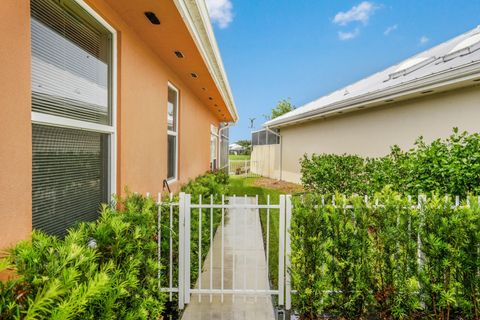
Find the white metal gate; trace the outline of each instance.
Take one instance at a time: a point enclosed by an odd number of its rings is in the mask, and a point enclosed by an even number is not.
[[[292,207],[290,195],[280,195],[277,203],[271,204],[269,196],[264,204],[258,204],[258,197],[230,197],[222,196],[220,201],[215,202],[214,197],[204,198],[195,196],[196,201],[192,201],[192,194],[179,193],[178,201],[173,201],[172,195],[169,202],[159,203],[159,232],[158,239],[159,249],[158,256],[162,266],[159,275],[159,286],[161,290],[169,293],[170,301],[176,294],[179,309],[184,309],[193,294],[200,302],[203,298],[211,301],[213,295],[220,295],[222,303],[225,296],[244,296],[271,295],[277,297],[277,304],[289,311],[291,304],[290,294],[291,290],[288,270],[290,266],[290,241],[289,232]],[[271,276],[272,264],[276,264],[276,283],[272,283]],[[272,246],[274,236],[278,238],[278,245]],[[261,245],[253,238],[260,236]],[[254,247],[249,247],[249,243],[254,243]],[[278,261],[271,261],[273,256]],[[263,255],[258,250],[264,250]]]

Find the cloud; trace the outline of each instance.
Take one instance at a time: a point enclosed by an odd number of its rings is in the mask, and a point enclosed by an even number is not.
[[[423,45],[429,42],[430,40],[429,38],[424,35],[425,36],[422,36],[419,40],[420,44]]]
[[[387,36],[391,33],[398,29],[398,25],[396,23],[395,25],[389,26],[389,27],[385,29],[384,34],[386,36]]]
[[[343,41],[349,40],[353,39],[359,35],[360,31],[357,27],[356,29],[352,31],[346,32],[339,31],[338,34],[339,39]]]
[[[216,23],[221,29],[228,27],[233,20],[233,11],[232,13],[233,5],[231,0],[206,0],[206,2],[210,17],[213,23]]]
[[[343,26],[347,25],[351,22],[360,22],[366,24],[371,16],[378,7],[374,5],[374,3],[368,1],[364,1],[356,6],[354,6],[349,10],[345,12],[338,12],[335,16],[333,20],[334,23]]]

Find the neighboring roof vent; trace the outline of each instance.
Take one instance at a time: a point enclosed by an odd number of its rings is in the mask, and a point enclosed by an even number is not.
[[[471,53],[479,49],[480,49],[480,32],[479,32],[463,40],[450,50],[450,52],[443,57],[443,61],[448,61],[460,56],[463,56]]]
[[[415,57],[408,60],[399,65],[393,73],[389,74],[389,80],[391,79],[395,79],[406,75],[427,65],[436,60],[436,56],[432,56],[430,57]]]

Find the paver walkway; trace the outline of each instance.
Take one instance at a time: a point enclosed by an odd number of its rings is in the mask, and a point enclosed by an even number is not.
[[[224,289],[230,289],[269,290],[268,272],[266,265],[265,253],[258,209],[230,209],[225,219],[224,250]],[[254,295],[224,294],[223,302],[220,294],[209,295],[205,294],[201,295],[200,300],[198,295],[192,294],[190,302],[187,307],[182,318],[184,320],[204,320],[208,319],[237,320],[275,320],[271,296],[266,294]],[[207,255],[201,277],[202,288],[210,288],[210,270],[212,271],[212,288],[221,289],[221,249],[222,233],[220,227],[215,235],[213,246]],[[236,203],[255,203],[255,198],[235,198]],[[212,253],[213,263],[210,269],[210,260]],[[234,199],[229,197],[230,203],[233,203]],[[195,288],[199,287],[198,280]]]

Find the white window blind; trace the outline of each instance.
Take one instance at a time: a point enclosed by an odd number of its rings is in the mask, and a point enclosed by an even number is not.
[[[218,130],[216,126],[212,125],[211,126],[210,154],[211,157],[210,162],[210,168],[212,171],[217,169],[217,158],[218,150],[217,152],[218,140]]]
[[[102,124],[110,124],[109,109],[109,92],[108,88],[109,76],[108,60],[111,54],[109,47],[111,36],[108,31],[86,15],[81,8],[75,6],[74,1],[62,1],[66,4],[62,6],[54,0],[31,0],[32,63],[32,111]]]
[[[33,135],[32,198],[32,217],[33,227],[55,235],[63,236],[67,228],[72,226],[81,221],[89,221],[97,219],[100,203],[108,201],[106,183],[107,177],[106,146],[108,142],[106,135],[100,133],[34,124],[32,128]]]
[[[100,204],[109,200],[109,163],[112,138],[111,134],[92,131],[90,124],[112,126],[111,105],[112,34],[73,0],[31,0],[32,86],[32,114],[43,114],[56,116],[54,123],[32,123],[32,219],[33,227],[55,235],[63,236],[67,228],[81,221],[90,221],[97,218]],[[80,120],[77,130],[61,126],[63,122],[68,123],[68,119]]]
[[[178,139],[178,90],[169,84],[168,89],[167,114],[167,179],[172,180],[176,179],[178,170],[177,171]]]

